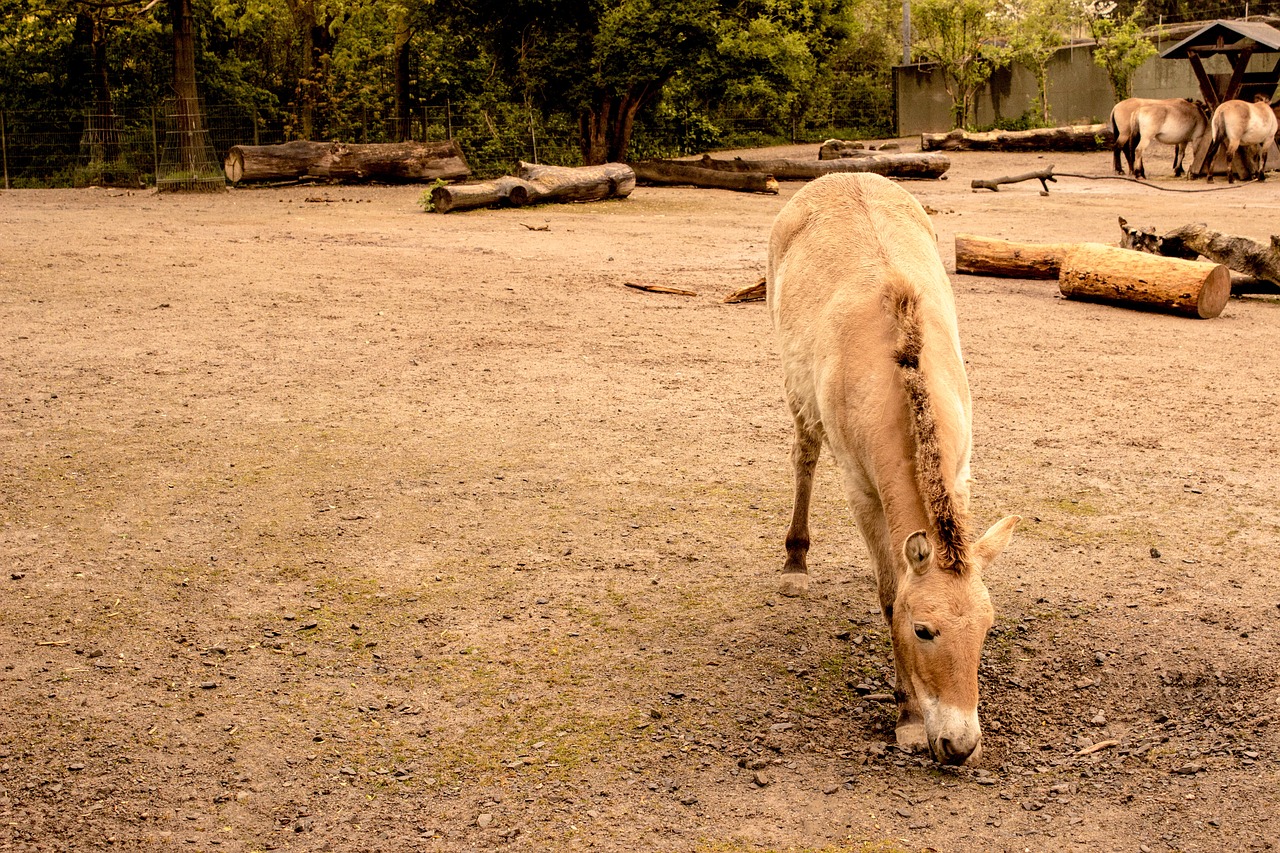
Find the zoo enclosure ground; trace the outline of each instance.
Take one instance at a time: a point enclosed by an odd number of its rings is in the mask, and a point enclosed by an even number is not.
[[[1266,299],[1233,300],[1219,319],[1203,322],[1060,300],[1053,283],[953,276],[975,405],[974,510],[981,525],[1012,511],[1028,519],[988,579],[998,615],[982,669],[986,756],[982,770],[946,772],[892,749],[886,692],[892,669],[864,553],[824,460],[814,508],[814,597],[798,602],[773,595],[789,501],[789,423],[763,305],[723,306],[721,296],[761,276],[769,224],[796,184],[774,197],[643,187],[625,202],[440,216],[420,213],[417,188],[298,187],[181,198],[97,190],[8,192],[0,196],[0,555],[0,849],[587,850],[1265,850],[1276,842],[1280,497],[1275,461],[1280,306]],[[1280,208],[1275,182],[1192,196],[1116,182],[1063,179],[1043,198],[1033,182],[975,194],[968,181],[1043,167],[1105,175],[1109,155],[957,155],[948,181],[904,184],[931,210],[946,263],[957,231],[1035,241],[1116,240],[1116,216],[1165,229],[1190,221],[1265,240]],[[627,281],[695,289],[694,299],[639,293]]]

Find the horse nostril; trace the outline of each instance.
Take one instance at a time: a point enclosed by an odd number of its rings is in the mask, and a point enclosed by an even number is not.
[[[964,763],[968,758],[972,751],[959,748],[951,738],[941,738],[938,743],[940,763],[948,765],[959,765]]]

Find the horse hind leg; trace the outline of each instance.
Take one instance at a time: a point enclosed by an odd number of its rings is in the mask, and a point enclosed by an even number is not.
[[[1175,177],[1181,177],[1184,171],[1183,167],[1183,163],[1186,147],[1186,143],[1179,143],[1174,146],[1174,155],[1173,168]]]
[[[807,564],[807,553],[810,546],[809,513],[812,494],[814,471],[821,451],[822,441],[821,427],[806,425],[798,415],[795,420],[795,430],[792,454],[794,481],[793,514],[786,536],[785,545],[787,555],[779,588],[780,594],[787,596],[801,596],[807,594],[809,583]]]

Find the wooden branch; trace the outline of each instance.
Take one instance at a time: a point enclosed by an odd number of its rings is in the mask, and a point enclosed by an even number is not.
[[[1040,180],[1043,194],[1048,194],[1047,182],[1056,182],[1056,178],[1052,173],[1053,166],[1051,165],[1046,168],[1038,171],[1026,173],[1014,176],[1008,176],[992,179],[974,179],[971,183],[972,189],[988,189],[999,192],[999,185],[1021,182],[1034,179]]]
[[[1043,244],[1021,243],[958,233],[955,238],[956,273],[1031,279],[1058,279],[1062,255],[1074,245],[1065,243]]]
[[[1119,217],[1123,246],[1164,256],[1187,258],[1203,256],[1232,270],[1280,286],[1280,235],[1273,235],[1268,245],[1246,238],[1215,231],[1200,223],[1184,225],[1162,235],[1157,235],[1154,229],[1129,226],[1124,217]]]
[[[726,304],[732,304],[753,301],[758,301],[766,299],[766,279],[762,278],[757,283],[735,291],[724,298],[723,302]]]
[[[440,213],[484,207],[505,206],[519,207],[546,202],[578,202],[627,197],[635,188],[635,174],[629,166],[619,163],[582,167],[547,166],[521,162],[516,176],[505,176],[492,181],[434,187],[431,194],[432,209]]]
[[[824,160],[771,159],[763,160],[719,160],[706,155],[697,163],[704,168],[735,172],[761,171],[773,175],[778,181],[801,180],[812,180],[829,173],[870,172],[898,179],[939,179],[950,167],[950,160],[942,154],[890,153],[861,157]]]
[[[694,297],[698,295],[696,292],[687,290],[660,285],[648,285],[629,282],[624,282],[624,286],[630,288],[647,292]]]
[[[429,143],[414,142],[357,145],[298,140],[277,145],[253,146],[232,146],[224,160],[224,169],[230,182],[287,180],[307,177],[349,182],[385,181],[390,182],[407,182],[464,179],[471,174],[457,140]]]
[[[1230,297],[1230,273],[1224,265],[1170,258],[1094,243],[1081,243],[1070,247],[1062,256],[1058,286],[1064,297],[1167,312],[1202,319],[1218,317]]]
[[[921,133],[921,147],[922,151],[949,150],[1007,151],[1092,151],[1109,150],[1115,137],[1107,123],[1015,131],[970,132],[958,129],[945,133]]]
[[[698,162],[662,160],[653,160],[630,164],[636,175],[637,183],[649,185],[691,185],[696,187],[726,189],[737,191],[775,194],[779,192],[779,185],[772,175],[760,171],[736,172],[704,168]]]

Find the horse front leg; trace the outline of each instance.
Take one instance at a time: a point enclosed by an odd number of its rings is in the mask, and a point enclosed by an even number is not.
[[[810,546],[809,513],[812,493],[814,472],[822,446],[821,427],[815,428],[804,423],[800,417],[796,416],[792,456],[794,485],[792,518],[785,539],[786,556],[779,593],[786,596],[801,596],[807,594],[809,583],[807,564],[807,553]]]
[[[1183,173],[1183,161],[1186,147],[1186,143],[1175,144],[1175,149],[1173,165],[1175,177],[1180,178]]]

